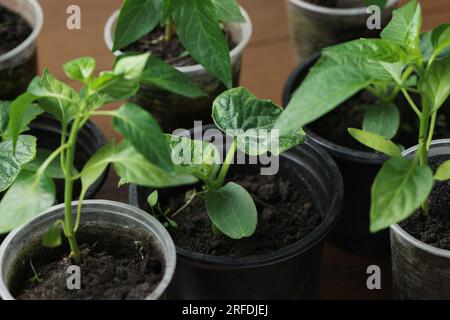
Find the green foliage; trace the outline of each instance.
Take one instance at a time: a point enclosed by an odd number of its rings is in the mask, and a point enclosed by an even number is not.
[[[438,117],[437,113],[447,100],[450,94],[450,24],[444,24],[429,32],[421,34],[422,18],[420,4],[413,0],[402,7],[394,11],[393,18],[381,34],[381,39],[359,39],[323,50],[322,56],[293,95],[287,108],[276,122],[275,127],[284,132],[295,129],[295,126],[308,124],[320,118],[360,91],[367,90],[379,101],[367,109],[362,122],[362,130],[349,128],[349,133],[357,140],[368,147],[392,157],[383,167],[375,180],[372,191],[371,230],[375,232],[384,229],[409,217],[420,207],[426,215],[428,211],[428,197],[433,185],[433,175],[428,163],[428,154]],[[417,153],[412,160],[402,157],[401,150],[391,139],[395,138],[401,123],[399,111],[393,103],[401,92],[420,121],[420,134]],[[435,180],[445,180],[449,177],[447,164],[442,164],[435,176]],[[421,103],[417,105],[412,94],[420,96]]]
[[[211,74],[224,83],[228,88],[232,88],[232,74],[230,56],[230,49],[221,27],[220,22],[246,22],[240,11],[239,4],[234,0],[124,0],[116,25],[113,52],[122,49],[154,30],[159,23],[165,26],[165,37],[159,41],[169,41],[174,30],[189,54]],[[168,71],[167,66],[161,65],[161,71],[154,69],[159,75],[147,77],[146,82],[189,97],[201,95],[199,91],[192,88],[192,84],[172,71]]]

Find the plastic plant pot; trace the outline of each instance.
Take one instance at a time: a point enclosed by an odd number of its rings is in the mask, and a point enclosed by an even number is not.
[[[10,51],[0,55],[0,100],[12,100],[24,91],[33,78],[37,75],[37,46],[36,41],[42,29],[44,17],[42,10],[39,4],[36,0],[0,0],[0,5],[5,7],[19,14],[29,23],[33,30],[26,40]]]
[[[390,230],[391,236],[392,260],[394,293],[397,299],[422,299],[429,300],[431,299],[446,300],[450,299],[450,251],[437,248],[420,241],[409,234],[397,224],[392,226]],[[433,141],[429,151],[429,160],[431,165],[440,163],[450,158],[450,139]],[[417,146],[403,152],[405,156],[413,156],[417,150]]]
[[[97,200],[99,201],[85,201],[82,212],[81,226],[105,226],[126,232],[131,232],[136,235],[136,239],[146,239],[150,237],[153,247],[159,250],[164,262],[164,275],[156,289],[145,298],[149,300],[156,300],[162,297],[173,276],[176,263],[176,254],[174,245],[170,236],[163,226],[155,219],[141,210],[121,203]],[[64,218],[64,205],[60,205],[50,209],[26,225],[13,231],[6,239],[0,248],[0,297],[5,300],[13,300],[15,295],[10,291],[14,284],[16,274],[28,261],[36,246],[40,246],[40,242],[44,233],[51,227],[56,220]],[[75,211],[78,202],[73,202],[72,206]]]
[[[220,300],[233,299],[249,299],[253,300],[268,299],[306,299],[318,297],[321,259],[324,240],[335,224],[339,216],[343,197],[342,178],[334,161],[325,153],[308,142],[283,154],[280,158],[280,175],[288,179],[295,185],[307,188],[308,197],[321,214],[322,222],[317,228],[304,238],[284,248],[273,252],[241,258],[236,258],[221,256],[211,256],[188,251],[177,245],[177,269],[172,283],[168,290],[168,297],[172,299],[216,299]],[[147,196],[152,190],[135,186],[130,186],[130,203],[145,209]],[[259,174],[258,168],[248,165],[242,166],[233,166],[231,174],[236,173]],[[180,188],[161,190],[161,195],[166,192],[171,194],[181,192]]]
[[[313,4],[303,0],[286,0],[287,4],[287,10],[291,36],[294,48],[296,58],[301,62],[308,57],[326,47],[362,37],[368,38],[377,36],[390,19],[397,4],[399,0],[389,0],[386,7],[382,12],[381,17],[381,29],[370,30],[367,26],[367,21],[370,15],[367,11],[367,7],[347,8],[331,8]]]
[[[375,234],[370,233],[369,229],[370,221],[369,213],[370,211],[370,197],[372,184],[383,163],[387,160],[387,157],[376,153],[356,150],[341,146],[327,140],[319,136],[306,127],[305,130],[312,144],[322,148],[331,155],[336,162],[343,176],[344,186],[345,190],[343,212],[341,218],[338,223],[331,236],[331,240],[346,250],[357,253],[367,255],[374,255],[387,253],[389,249],[389,232],[386,231]],[[316,53],[293,71],[285,85],[283,95],[283,105],[287,106],[293,93],[298,88],[310,69],[321,55]]]
[[[171,132],[176,129],[181,128],[191,128],[196,120],[206,123],[211,123],[211,109],[212,103],[216,97],[226,90],[226,87],[216,78],[208,74],[206,70],[200,65],[176,67],[199,86],[207,95],[207,97],[195,98],[189,98],[163,90],[153,86],[142,85],[140,90],[137,94],[134,99],[137,104],[151,112],[158,120],[165,132]],[[230,53],[233,77],[233,85],[238,86],[240,82],[240,78],[243,53],[249,42],[252,35],[252,24],[249,16],[245,10],[241,8],[242,13],[246,20],[246,23],[228,23],[223,26],[228,31],[229,31],[233,40],[237,45]],[[105,27],[104,36],[107,47],[112,51],[113,43],[113,37],[115,26],[119,11],[116,11],[109,19]],[[121,55],[120,50],[114,55]]]

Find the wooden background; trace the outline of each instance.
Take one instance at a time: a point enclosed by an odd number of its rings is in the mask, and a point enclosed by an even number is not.
[[[52,72],[62,79],[67,80],[61,68],[62,64],[71,59],[82,56],[92,56],[96,58],[99,70],[111,69],[113,57],[106,47],[103,38],[103,29],[108,18],[121,4],[122,0],[39,0],[45,13],[45,22],[44,29],[39,39],[39,60],[40,68],[48,67]],[[238,0],[250,14],[254,27],[253,38],[245,52],[242,79],[242,85],[247,87],[260,98],[267,98],[281,104],[281,94],[284,83],[295,64],[289,39],[284,0]],[[328,244],[323,255],[321,297],[325,299],[384,299],[391,298],[389,257],[372,258],[355,256],[342,251]],[[450,0],[421,0],[424,10],[424,28],[429,29],[440,24],[450,21]],[[99,198],[127,202],[127,188],[117,189],[117,179],[112,173]],[[383,283],[381,291],[369,291],[366,287],[366,268],[373,264],[381,266]],[[66,27],[66,8],[73,4],[80,5],[82,12],[82,30],[69,31]],[[110,121],[103,119],[95,119],[108,138],[114,136]]]

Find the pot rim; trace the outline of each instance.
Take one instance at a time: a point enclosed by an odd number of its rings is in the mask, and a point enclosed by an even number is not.
[[[31,34],[18,46],[0,56],[0,63],[4,62],[13,57],[19,54],[30,46],[35,42],[41,31],[43,27],[44,20],[44,16],[42,8],[37,0],[23,0],[28,2],[34,10],[34,14],[36,19],[35,25],[32,26],[33,30]]]
[[[236,268],[245,269],[249,268],[267,266],[284,261],[302,253],[315,246],[326,238],[328,234],[336,224],[341,214],[341,209],[343,201],[344,186],[342,176],[335,161],[325,152],[307,140],[304,144],[311,148],[323,162],[329,170],[330,174],[333,178],[336,191],[331,201],[330,208],[327,215],[323,219],[321,224],[305,237],[288,246],[269,253],[238,258],[219,256],[215,256],[197,253],[186,250],[176,245],[177,254],[183,258],[195,263],[225,268]],[[291,161],[297,163],[296,148],[295,148],[280,154],[280,161]],[[131,205],[139,206],[138,199],[138,186],[134,185],[130,185],[129,194]]]
[[[231,59],[235,58],[236,56],[240,55],[247,46],[250,41],[253,31],[253,27],[252,22],[249,15],[245,9],[240,5],[241,12],[247,22],[241,23],[235,23],[241,26],[243,34],[242,40],[240,42],[235,48],[230,51],[230,55]],[[111,51],[113,47],[113,27],[118,17],[120,10],[116,10],[109,18],[105,26],[104,31],[104,40],[109,50]],[[178,67],[174,67],[179,71],[184,73],[188,73],[201,71],[206,69],[202,65],[198,64],[197,65]],[[123,53],[119,50],[113,53],[115,56],[119,56]]]
[[[416,247],[433,255],[439,256],[445,258],[450,259],[450,250],[447,250],[435,247],[425,243],[417,239],[404,230],[399,224],[393,224],[390,228],[392,232],[400,236],[403,240]],[[446,145],[450,145],[450,139],[441,139],[437,140],[433,140],[430,147],[437,146],[445,144]],[[418,150],[418,145],[410,148],[406,150],[402,153],[405,157]]]
[[[145,300],[155,300],[160,298],[169,285],[175,272],[176,264],[176,253],[174,244],[172,239],[166,228],[161,225],[159,221],[152,216],[140,209],[130,205],[118,202],[106,200],[87,200],[82,203],[86,207],[92,207],[101,206],[113,208],[119,210],[123,208],[124,212],[115,212],[112,214],[124,216],[130,219],[148,221],[152,224],[159,234],[149,231],[164,255],[164,264],[165,262],[164,274],[160,282],[153,292],[146,297]],[[15,300],[4,281],[2,273],[2,263],[7,248],[12,240],[19,234],[29,225],[42,218],[46,215],[51,216],[55,211],[63,209],[66,204],[60,204],[50,208],[41,214],[27,224],[17,228],[8,235],[0,247],[0,291],[3,299],[11,300]],[[78,201],[74,201],[71,206],[74,208],[78,205]],[[89,213],[93,209],[88,209],[84,214]],[[132,211],[134,216],[126,213]],[[103,210],[100,208],[94,210],[101,211]]]
[[[367,6],[352,8],[332,8],[310,3],[303,0],[287,0],[292,4],[297,6],[305,10],[306,10],[321,14],[335,16],[349,16],[366,15],[368,14],[367,10]],[[400,0],[389,0],[384,10],[389,9],[397,4]]]
[[[326,149],[332,156],[351,161],[355,161],[371,164],[382,164],[389,158],[386,156],[378,153],[358,150],[336,144],[316,134],[306,126],[304,129],[310,139],[315,143]],[[287,108],[292,95],[298,88],[295,84],[300,76],[305,70],[309,70],[320,57],[322,53],[317,52],[298,65],[290,74],[285,84],[282,95],[283,105]]]

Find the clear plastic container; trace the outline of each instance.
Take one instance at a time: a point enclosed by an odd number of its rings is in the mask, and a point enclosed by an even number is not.
[[[450,251],[437,248],[420,241],[409,234],[397,224],[391,227],[391,238],[392,258],[394,293],[397,299],[421,299],[428,300],[432,299],[445,300],[450,299]],[[429,158],[430,164],[437,163],[450,159],[450,139],[433,141],[429,153]],[[404,151],[404,156],[413,156],[417,150],[417,146]]]
[[[367,27],[367,20],[369,16],[367,12],[367,7],[351,8],[332,8],[316,5],[303,0],[286,0],[289,25],[296,58],[301,62],[308,57],[326,47],[351,40],[363,37],[374,37],[378,35],[381,30],[369,30]],[[386,25],[391,18],[393,9],[397,6],[398,0],[389,0],[388,4],[382,12],[382,27]]]
[[[41,6],[36,0],[0,0],[0,6],[3,6],[21,15],[31,26],[34,29],[26,40],[12,50],[0,56],[0,100],[12,100],[26,90],[29,83],[37,74],[37,46],[36,41],[42,29],[44,18]]]
[[[100,200],[84,201],[81,218],[81,224],[111,226],[123,229],[131,229],[134,231],[147,233],[154,240],[164,257],[164,276],[157,288],[145,299],[147,300],[155,300],[161,298],[172,279],[175,270],[176,262],[176,253],[174,244],[170,236],[166,230],[155,218],[143,211],[134,207],[122,203]],[[5,300],[13,300],[14,298],[9,291],[8,286],[13,276],[18,260],[22,258],[24,251],[29,249],[30,243],[33,243],[41,239],[45,232],[53,225],[55,221],[64,218],[64,205],[59,205],[50,209],[26,225],[11,232],[0,247],[0,297]],[[75,213],[77,202],[73,202],[72,207]]]
[[[143,85],[134,100],[138,104],[150,112],[158,119],[165,132],[171,132],[175,129],[180,128],[191,128],[194,124],[194,120],[202,120],[206,124],[212,123],[211,114],[211,109],[212,103],[216,97],[227,89],[219,80],[207,73],[203,66],[199,65],[177,67],[178,70],[183,73],[193,81],[208,94],[208,96],[193,99],[189,98],[163,90],[153,86]],[[241,11],[246,21],[245,23],[228,23],[224,25],[224,28],[229,31],[234,42],[238,44],[230,53],[233,76],[233,86],[239,86],[243,52],[250,40],[252,33],[252,24],[249,16],[245,10],[241,7]],[[119,11],[116,11],[109,19],[104,30],[104,36],[107,47],[112,51],[115,26]],[[114,55],[121,55],[120,50]]]

